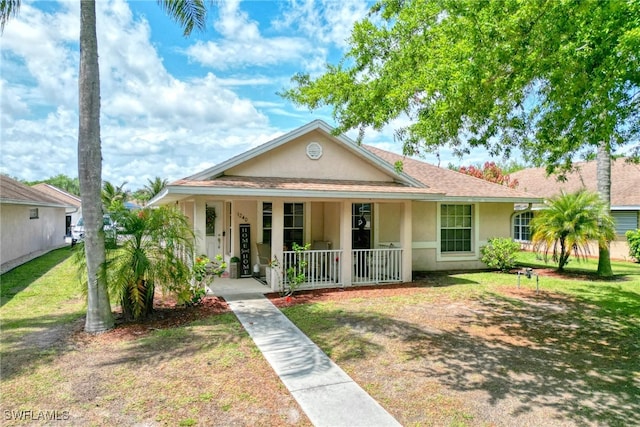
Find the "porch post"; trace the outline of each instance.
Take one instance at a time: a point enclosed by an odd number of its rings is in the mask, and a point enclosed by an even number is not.
[[[403,217],[400,226],[401,242],[401,246],[403,250],[402,259],[402,274],[401,278],[403,283],[410,282],[412,281],[412,201],[408,200],[403,202]]]
[[[196,198],[194,205],[193,219],[194,221],[194,230],[196,237],[196,242],[195,247],[196,255],[203,254],[207,254],[206,241],[206,203],[203,199]]]
[[[271,246],[271,254],[273,260],[276,257],[282,268],[284,260],[283,257],[284,235],[284,204],[282,200],[272,200],[272,223]],[[272,268],[271,273],[271,289],[274,291],[279,291],[280,282],[283,278],[277,276],[275,271]]]
[[[352,254],[352,206],[349,200],[342,201],[342,207],[340,221],[340,248],[342,248],[342,253],[340,262],[341,270],[341,281],[345,287],[352,285],[352,271],[353,267]]]

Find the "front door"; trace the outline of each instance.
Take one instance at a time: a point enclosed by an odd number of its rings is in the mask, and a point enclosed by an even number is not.
[[[212,260],[218,254],[222,255],[224,250],[223,245],[224,243],[222,229],[223,231],[222,222],[222,204],[219,202],[208,202],[206,205],[205,229],[206,233],[205,241],[207,254]]]

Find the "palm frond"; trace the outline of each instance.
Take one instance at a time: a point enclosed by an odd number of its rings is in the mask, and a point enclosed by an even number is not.
[[[0,0],[0,33],[3,32],[6,24],[9,20],[16,16],[20,8],[21,2],[20,0]]]
[[[184,36],[189,36],[195,27],[200,31],[204,31],[206,24],[206,7],[203,0],[158,0],[158,4],[162,7],[164,11],[182,27],[184,32]]]

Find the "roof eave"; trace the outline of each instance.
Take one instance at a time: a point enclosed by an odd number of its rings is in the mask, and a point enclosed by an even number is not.
[[[414,200],[439,200],[444,196],[441,194],[427,194],[419,192],[387,192],[387,193],[375,191],[347,191],[307,190],[277,189],[264,189],[228,187],[216,187],[216,188],[196,186],[177,186],[166,188],[166,193],[161,197],[154,198],[149,204],[156,203],[170,195],[179,196],[199,195],[243,197],[268,197],[291,198],[312,198],[316,199],[320,198],[325,199],[329,198],[344,199],[370,199],[389,200],[393,199]]]
[[[445,196],[440,199],[444,202],[459,202],[482,203],[541,203],[545,200],[543,198],[523,197],[516,196],[510,197],[491,197],[457,196]]]
[[[16,199],[2,198],[0,201],[1,204],[12,204],[30,206],[44,207],[61,208],[76,208],[72,205],[58,204],[49,202],[45,202],[29,200]]]

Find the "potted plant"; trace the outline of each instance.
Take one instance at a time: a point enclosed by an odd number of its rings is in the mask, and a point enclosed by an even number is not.
[[[238,279],[239,277],[239,265],[240,261],[239,257],[235,256],[233,256],[230,260],[230,268],[229,273],[230,271],[230,278],[234,279]]]

